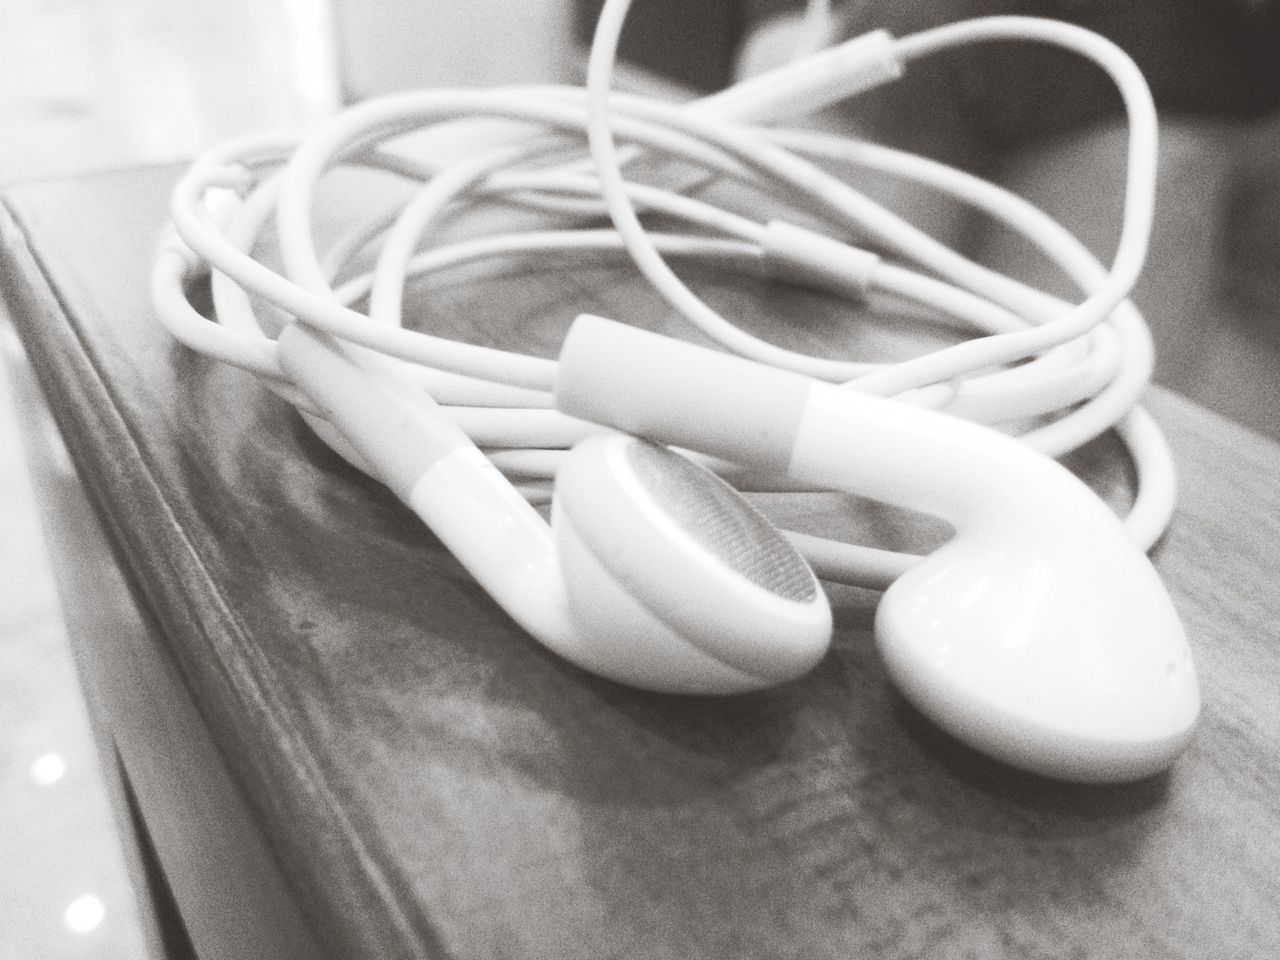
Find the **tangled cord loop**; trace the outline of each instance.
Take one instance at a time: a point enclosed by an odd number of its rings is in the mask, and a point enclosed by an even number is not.
[[[454,266],[518,255],[625,254],[678,313],[726,348],[755,360],[1006,429],[1047,455],[1060,457],[1114,426],[1137,464],[1138,492],[1124,523],[1143,548],[1160,538],[1175,501],[1172,460],[1162,435],[1136,402],[1152,377],[1153,353],[1149,330],[1127,297],[1140,271],[1150,233],[1155,184],[1156,128],[1150,93],[1133,62],[1110,42],[1078,27],[1035,18],[997,17],[967,21],[899,39],[878,30],[691,104],[679,105],[610,91],[617,42],[630,0],[608,0],[598,22],[585,89],[547,86],[491,90],[428,90],[374,99],[343,112],[303,139],[259,137],[224,144],[195,161],[174,190],[171,225],[154,263],[153,296],[162,323],[189,347],[249,371],[300,409],[324,438],[359,466],[359,460],[283,373],[253,297],[378,358],[386,375],[421,386],[421,400],[456,420],[531,499],[544,499],[562,451],[597,429],[554,411],[555,361],[415,332],[402,325],[406,282]],[[807,111],[897,77],[911,61],[948,47],[1014,38],[1062,46],[1094,60],[1114,78],[1131,122],[1126,195],[1120,243],[1110,269],[1104,268],[1072,235],[1040,210],[996,185],[919,156],[835,135],[762,126],[797,105]],[[878,364],[800,354],[751,335],[697,297],[668,265],[668,258],[707,261],[856,298],[875,290],[917,303],[935,315],[977,331],[977,337],[903,362]],[[972,262],[856,190],[833,169],[885,172],[962,200],[1018,231],[1056,263],[1086,296],[1074,305]],[[318,189],[327,172],[350,165],[380,170],[418,185],[399,209],[372,217],[319,251],[313,221]],[[625,170],[638,154],[674,159],[680,168],[740,181],[793,213],[764,222],[671,189],[626,179]],[[882,587],[915,558],[796,536],[824,577]],[[429,163],[404,148],[405,137],[460,120],[504,121],[501,141],[446,164]],[[441,223],[496,198],[529,209],[524,229],[441,242]],[[214,324],[191,308],[184,284],[208,268],[213,270]],[[779,488],[779,481],[716,464],[747,489]],[[272,229],[281,270],[253,256]],[[661,233],[645,228],[640,210],[684,226]],[[562,225],[607,213],[612,230]],[[844,241],[858,236],[885,257]]]

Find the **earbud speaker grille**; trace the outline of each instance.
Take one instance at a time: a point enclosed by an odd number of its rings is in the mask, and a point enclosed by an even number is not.
[[[737,491],[714,474],[664,447],[644,442],[629,444],[627,457],[636,475],[656,502],[702,547],[753,583],[785,599],[797,602],[812,601],[816,595],[815,579],[805,561],[767,519]]]

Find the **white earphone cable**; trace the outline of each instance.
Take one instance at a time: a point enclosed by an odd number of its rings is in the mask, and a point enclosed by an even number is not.
[[[1061,456],[1115,425],[1138,465],[1139,489],[1126,523],[1133,539],[1148,548],[1167,526],[1174,500],[1173,464],[1157,427],[1135,404],[1152,375],[1152,341],[1142,318],[1126,299],[1142,265],[1151,224],[1156,142],[1154,112],[1145,83],[1126,55],[1093,33],[1055,22],[1008,16],[969,21],[904,38],[826,51],[821,62],[887,82],[905,63],[945,48],[1002,38],[1061,45],[1101,64],[1120,88],[1131,122],[1128,186],[1120,243],[1109,271],[1060,225],[1004,189],[927,159],[823,133],[741,127],[733,115],[752,116],[750,99],[726,94],[686,108],[610,91],[615,52],[630,0],[606,0],[593,45],[586,89],[534,88],[494,91],[427,91],[391,96],[352,108],[304,139],[261,138],[226,144],[196,161],[174,190],[173,229],[156,257],[152,288],[158,314],[174,336],[194,349],[248,370],[310,417],[317,415],[283,372],[250,295],[349,343],[391,356],[537,500],[564,449],[593,429],[550,410],[556,362],[422,334],[401,326],[406,281],[466,263],[532,253],[544,256],[627,256],[683,317],[736,353],[808,374],[995,424],[1053,415],[1019,437],[1047,455]],[[845,297],[876,289],[949,315],[980,333],[976,339],[890,365],[800,355],[750,335],[706,306],[667,265],[667,257],[694,258],[814,285]],[[951,194],[1011,225],[1044,251],[1086,294],[1078,305],[1065,303],[969,261],[860,194],[829,171],[831,162],[884,171]],[[914,266],[887,261],[798,224],[769,223],[655,186],[628,182],[623,168],[636,149],[736,179],[795,208],[801,221],[868,237]],[[318,185],[328,169],[347,164],[369,166],[420,184],[405,204],[350,228],[323,255],[315,248],[312,212]],[[439,169],[397,152],[392,141],[430,125],[479,116],[529,124],[533,134]],[[799,536],[794,540],[825,576],[873,586],[886,586],[914,558]],[[508,198],[530,209],[532,229],[440,243],[441,218],[493,198]],[[182,284],[211,266],[217,323],[210,324],[190,306]],[[614,230],[546,225],[544,215],[607,210]],[[252,253],[273,216],[283,271],[259,262]],[[585,131],[594,167],[564,163],[566,145]],[[641,223],[639,209],[663,215],[693,233],[652,232]],[[210,198],[236,195],[226,211],[211,209]],[[788,77],[805,77],[803,65],[792,65]],[[372,269],[358,265],[375,249]],[[615,135],[637,146],[617,149]]]

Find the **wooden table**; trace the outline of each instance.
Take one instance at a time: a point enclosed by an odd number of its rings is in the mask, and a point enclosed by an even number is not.
[[[8,309],[139,611],[134,623],[80,639],[81,657],[197,949],[206,957],[660,958],[1269,957],[1280,955],[1280,756],[1277,749],[1280,681],[1280,447],[1157,388],[1149,404],[1168,432],[1183,473],[1179,512],[1155,559],[1190,630],[1206,702],[1196,742],[1169,774],[1126,787],[1076,787],[1025,776],[978,757],[924,722],[888,685],[869,637],[875,594],[838,591],[835,649],[813,675],[779,690],[727,699],[674,698],[627,690],[563,664],[515,629],[389,493],[345,466],[252,379],[177,347],[153,320],[146,291],[149,256],[176,170],[142,169],[5,191],[0,277]],[[553,355],[563,326],[580,310],[675,328],[626,268],[543,269],[515,266],[490,282],[433,289],[426,322],[460,324],[482,343],[520,337],[529,349]],[[835,309],[797,293],[703,277],[709,295],[759,317],[809,311],[821,335]],[[1070,461],[1110,499],[1123,498],[1127,471],[1116,444],[1104,438]],[[910,543],[920,532],[905,519],[866,507],[850,514],[882,544]],[[70,593],[86,612],[119,608],[104,586]]]

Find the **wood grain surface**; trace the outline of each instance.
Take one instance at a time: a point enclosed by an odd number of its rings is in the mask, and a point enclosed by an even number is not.
[[[660,697],[593,678],[558,660],[516,629],[390,494],[331,455],[287,408],[245,375],[199,358],[173,343],[153,319],[146,294],[148,260],[176,170],[143,169],[6,190],[0,282],[55,416],[103,522],[304,914],[335,957],[530,958],[1254,958],[1280,955],[1280,805],[1278,783],[1280,447],[1165,391],[1153,390],[1149,405],[1169,433],[1183,476],[1179,512],[1155,559],[1189,628],[1206,702],[1197,740],[1170,773],[1128,787],[1075,787],[1023,775],[978,756],[924,722],[888,685],[869,633],[875,594],[833,590],[838,628],[833,651],[812,675],[778,690],[724,699]],[[585,310],[675,331],[674,322],[622,265],[511,263],[495,276],[438,281],[414,291],[422,324],[553,356],[567,321]],[[780,338],[883,353],[899,349],[894,335],[848,333],[848,312],[811,294],[700,272],[699,290]],[[919,545],[939,532],[910,518],[841,498],[814,516],[812,503],[767,502],[779,517],[858,532],[885,546]],[[1129,472],[1116,444],[1104,437],[1070,462],[1110,500],[1126,496]]]

